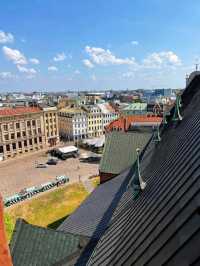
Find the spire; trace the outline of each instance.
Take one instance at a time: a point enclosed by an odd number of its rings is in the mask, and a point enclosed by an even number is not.
[[[138,197],[137,196],[140,192],[141,191],[145,189],[146,185],[146,184],[142,179],[140,172],[140,163],[139,156],[140,150],[138,147],[136,150],[137,155],[136,168],[136,169],[133,182],[133,187],[134,197]]]
[[[179,93],[176,94],[176,99],[174,113],[172,120],[175,121],[179,121],[179,120],[181,121],[183,119],[180,113],[181,101],[181,97]]]

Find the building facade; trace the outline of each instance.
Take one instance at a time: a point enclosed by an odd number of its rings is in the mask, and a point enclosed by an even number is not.
[[[51,147],[57,145],[59,142],[59,137],[58,120],[58,115],[57,108],[55,107],[44,107],[43,110],[44,129],[46,144],[47,146]]]
[[[101,111],[102,117],[102,130],[104,134],[105,132],[105,127],[111,122],[119,117],[119,115],[109,103],[100,103],[102,104],[97,104],[97,105]]]
[[[78,140],[87,138],[87,123],[88,125],[87,118],[87,114],[83,109],[79,108],[64,108],[59,111],[58,115],[59,119],[59,130],[60,136],[66,140],[70,141],[71,140]]]
[[[98,106],[99,105],[86,105],[88,106],[84,106],[85,110],[86,110],[88,119],[87,122],[88,136],[89,138],[101,136],[103,133],[103,129],[102,120],[103,118],[101,110]]]
[[[0,159],[4,160],[11,157],[15,157],[17,155],[32,151],[35,151],[44,148],[46,143],[45,139],[45,135],[43,119],[43,111],[36,107],[26,107],[22,108],[16,108],[4,109],[0,110]]]
[[[14,157],[18,155],[30,152],[35,151],[58,144],[59,140],[58,133],[58,123],[57,112],[56,108],[52,109],[47,108],[44,110],[38,107],[16,107],[14,108],[4,108],[0,109],[0,160],[3,160]]]

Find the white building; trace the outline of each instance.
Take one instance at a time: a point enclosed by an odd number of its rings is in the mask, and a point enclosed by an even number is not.
[[[87,113],[80,108],[64,108],[60,110],[58,115],[59,119],[58,118],[59,124],[59,130],[60,136],[67,140],[76,140],[83,139],[87,137]]]
[[[114,120],[118,118],[119,115],[118,114],[109,103],[99,103],[101,104],[97,104],[98,108],[101,110],[102,118],[102,129],[104,133],[104,129],[106,125],[107,125]]]

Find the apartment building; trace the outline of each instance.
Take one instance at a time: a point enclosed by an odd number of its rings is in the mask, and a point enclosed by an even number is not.
[[[103,133],[102,119],[103,119],[102,115],[101,110],[97,105],[88,105],[83,107],[86,110],[88,119],[87,121],[88,135],[89,138],[93,137],[97,137],[102,135]]]
[[[40,107],[17,107],[13,108],[4,108],[0,109],[0,160],[4,160],[15,156],[33,151],[37,151],[46,147],[50,147],[56,145],[59,141],[58,128],[58,124],[57,109],[54,107],[38,108]]]
[[[0,160],[4,160],[8,158],[13,157],[20,154],[32,151],[42,149],[45,147],[45,135],[43,119],[43,112],[40,108],[34,107],[18,107],[14,108],[8,108],[0,110]]]
[[[101,111],[102,117],[102,128],[104,134],[105,132],[105,127],[111,122],[119,117],[119,115],[109,103],[99,103],[101,104],[97,104],[97,105]]]
[[[44,131],[45,137],[46,145],[50,147],[57,145],[59,142],[59,138],[58,121],[58,115],[57,108],[55,107],[48,107],[48,106],[42,108],[43,112],[44,127]]]
[[[58,115],[59,119],[59,132],[61,137],[67,140],[78,140],[82,139],[87,138],[87,113],[81,108],[64,108],[59,111]]]

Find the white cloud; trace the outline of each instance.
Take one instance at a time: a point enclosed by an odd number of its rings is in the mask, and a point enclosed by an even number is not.
[[[92,62],[98,65],[134,65],[135,63],[135,58],[117,58],[114,54],[113,55],[109,49],[106,50],[102,48],[86,46],[85,49],[85,50],[88,54],[89,55]]]
[[[10,72],[0,72],[0,79],[4,80],[9,79],[15,78],[17,76],[15,75]]]
[[[140,44],[139,43],[138,41],[132,41],[131,44],[136,46]]]
[[[84,59],[83,62],[84,65],[89,68],[93,68],[94,66],[91,62],[90,60],[86,59]]]
[[[65,53],[60,53],[56,54],[56,56],[52,59],[56,62],[61,61],[63,61],[67,58],[66,57]]]
[[[80,74],[80,71],[78,69],[74,71],[74,74]]]
[[[12,49],[6,46],[3,46],[2,50],[4,54],[7,58],[7,59],[11,61],[15,64],[21,65],[26,64],[27,64],[27,60],[25,56],[18,50]]]
[[[18,68],[19,72],[28,74],[29,75],[34,75],[38,72],[33,68],[28,68],[18,65],[17,66],[17,70]]]
[[[147,68],[160,68],[166,66],[179,66],[181,65],[181,61],[180,59],[174,52],[170,51],[164,51],[157,53],[155,52],[151,54],[148,56],[143,61],[143,66]]]
[[[12,43],[14,41],[14,37],[11,33],[7,33],[1,30],[0,31],[0,43],[4,43],[2,44],[8,43]]]
[[[41,63],[40,62],[37,58],[30,58],[29,61],[33,64],[37,65]]]
[[[55,71],[54,72],[58,71],[58,68],[54,66],[49,66],[48,69],[48,71],[53,71],[51,72]]]

